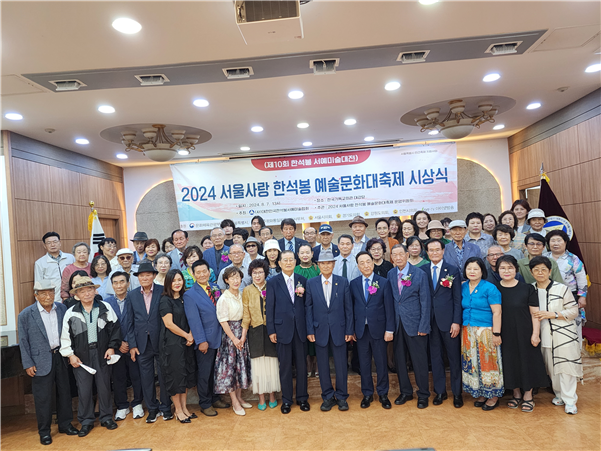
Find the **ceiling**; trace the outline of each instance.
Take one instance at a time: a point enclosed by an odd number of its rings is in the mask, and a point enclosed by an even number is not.
[[[600,73],[584,73],[585,67],[599,62],[601,2],[583,2],[466,2],[444,1],[427,7],[415,1],[395,2],[315,0],[300,7],[305,39],[285,42],[246,45],[234,21],[233,2],[2,2],[2,128],[121,166],[149,164],[148,158],[130,151],[128,160],[119,160],[115,157],[124,147],[101,138],[101,131],[126,124],[160,123],[175,124],[207,130],[213,137],[194,151],[189,158],[206,158],[241,154],[240,146],[249,146],[252,152],[305,150],[301,143],[311,140],[313,149],[366,144],[362,138],[374,135],[374,143],[431,139],[416,127],[400,123],[401,116],[420,107],[454,98],[500,96],[514,99],[516,105],[496,118],[506,129],[494,132],[488,123],[469,137],[479,139],[506,137],[560,109],[601,86]],[[344,55],[336,75],[314,75],[309,68],[286,75],[233,81],[224,79],[205,83],[99,89],[57,93],[30,81],[22,75],[54,72],[105,71],[107,75],[117,68],[240,60],[249,61],[290,57],[338,51],[342,54],[366,47],[378,48],[424,41],[443,41],[480,36],[537,31],[543,35],[522,54],[421,63],[384,65],[375,62],[344,71]],[[110,26],[117,17],[131,17],[142,24],[142,31],[134,35],[120,34]],[[106,103],[116,108],[115,114],[100,114],[96,107]],[[484,84],[483,75],[498,71],[502,79]],[[299,100],[290,100],[286,93],[297,88],[306,94]],[[4,119],[6,112],[18,112],[25,117],[21,122]],[[191,101],[201,97],[210,101],[208,108],[196,108]],[[402,88],[390,92],[383,89],[388,81],[399,81]],[[527,104],[536,101],[543,103],[540,109],[526,110]],[[74,143],[75,138],[87,138],[91,143],[83,146]],[[346,127],[342,121],[352,116],[358,123]],[[249,131],[253,125],[265,127],[261,134]],[[309,122],[309,129],[296,128],[298,122]]]

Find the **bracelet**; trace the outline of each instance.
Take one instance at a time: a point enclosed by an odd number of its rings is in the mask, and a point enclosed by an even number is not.
[[[493,332],[493,336],[498,337],[502,336],[501,335],[501,333],[497,332]]]
[[[555,319],[558,319],[558,312],[555,312]]]

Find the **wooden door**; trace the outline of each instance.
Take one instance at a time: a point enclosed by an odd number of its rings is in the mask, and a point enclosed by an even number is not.
[[[117,219],[105,218],[99,217],[99,220],[104,232],[106,238],[107,237],[114,238],[117,242],[119,247],[121,242],[120,238],[119,227],[119,220]]]

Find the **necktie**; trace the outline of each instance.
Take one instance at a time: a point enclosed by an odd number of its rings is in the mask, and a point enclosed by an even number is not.
[[[366,304],[369,296],[369,288],[370,284],[369,283],[369,279],[365,279],[365,298]]]
[[[294,249],[293,245],[291,241],[288,241],[288,250],[290,251],[294,251]]]
[[[343,260],[343,264],[342,275],[343,277],[347,278],[347,260],[345,257]]]
[[[399,294],[403,293],[402,292],[403,287],[402,280],[403,275],[402,275],[401,271],[398,271],[398,286]]]
[[[291,298],[291,302],[294,304],[294,296],[295,296],[293,284],[293,279],[291,278],[289,278],[287,282],[287,287]]]
[[[433,266],[433,272],[432,281],[434,289],[436,289],[437,279],[437,265]]]
[[[328,288],[329,283],[328,280],[325,280],[324,283],[324,295],[326,302],[326,303],[329,308],[330,302],[330,297],[329,286]]]
[[[209,297],[213,303],[215,306],[216,304],[216,302],[213,294],[211,290],[209,285],[207,285],[206,288],[207,293]]]
[[[183,267],[184,265],[184,261],[183,254],[182,252],[178,250],[178,252],[180,256],[180,267]]]

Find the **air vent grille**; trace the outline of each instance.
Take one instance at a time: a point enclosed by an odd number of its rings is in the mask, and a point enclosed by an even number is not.
[[[312,60],[310,62],[310,66],[313,70],[315,75],[330,74],[336,74],[336,69],[339,65],[340,59],[338,58],[332,58],[334,59]]]
[[[299,17],[299,2],[295,0],[265,1],[258,0],[248,1],[243,1],[237,0],[235,4],[237,15],[236,15],[238,23],[248,23],[290,18]]]
[[[397,60],[405,64],[408,63],[414,63],[425,62],[428,54],[430,53],[430,50],[420,50],[422,51],[402,52],[398,56]]]
[[[166,82],[169,82],[169,79],[163,74],[151,74],[149,75],[137,75],[134,77],[140,81],[141,86],[153,86],[162,85]]]
[[[239,67],[237,68],[226,68],[222,69],[227,79],[237,79],[248,78],[254,74],[252,67]]]
[[[510,54],[517,53],[517,48],[523,41],[512,41],[514,42],[509,42],[493,44],[489,46],[485,53],[489,53],[493,55],[493,56]]]
[[[81,87],[88,86],[79,80],[57,80],[48,82],[56,86],[56,91],[72,91],[77,90]]]

